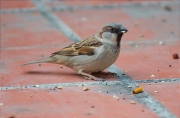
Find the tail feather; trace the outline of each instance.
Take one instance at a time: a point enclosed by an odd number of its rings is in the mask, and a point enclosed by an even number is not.
[[[55,61],[54,59],[49,57],[50,58],[46,58],[38,60],[37,60],[30,62],[27,63],[22,65],[23,66],[31,64],[42,63],[51,63]]]

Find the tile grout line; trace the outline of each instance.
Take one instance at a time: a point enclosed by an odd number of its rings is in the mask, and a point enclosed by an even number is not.
[[[117,80],[119,81],[103,81],[105,82],[100,81],[86,82],[74,82],[64,83],[60,83],[44,84],[37,84],[29,85],[25,85],[19,86],[21,85],[13,86],[6,86],[0,87],[0,90],[9,90],[20,89],[39,88],[43,89],[50,88],[56,88],[57,86],[66,87],[71,87],[86,86],[105,86],[120,85],[124,85],[121,81]],[[170,79],[156,79],[155,81],[149,80],[134,80],[135,82],[140,83],[158,83],[162,82],[160,83],[180,82],[180,78],[174,78]],[[168,82],[163,82],[164,80]]]
[[[37,0],[32,0],[33,4],[34,3],[41,14],[43,16],[52,24],[66,36],[71,40],[74,42],[79,41],[80,39],[78,35],[73,32],[70,28],[54,15],[41,1]],[[175,118],[175,116],[167,109],[160,103],[149,95],[145,90],[144,92],[136,95],[135,96],[139,102],[143,104],[147,107],[157,115],[162,118]],[[131,80],[131,78],[124,74],[119,68],[114,65],[113,65],[106,69],[110,72],[116,73],[116,75],[115,75],[118,79],[122,86],[130,92],[132,90],[126,86],[131,86],[133,88],[137,86],[138,86],[138,84]]]
[[[131,4],[129,3],[122,3],[124,4],[119,3],[117,4],[111,4],[95,5],[90,5],[74,6],[70,6],[56,7],[52,7],[52,9],[51,10],[55,12],[58,11],[65,11],[80,10],[91,10],[98,9],[96,10],[103,9],[109,9],[118,8],[127,7]],[[35,12],[39,10],[36,8],[22,8],[20,9],[16,8],[14,9],[4,9],[0,10],[0,13],[4,14],[5,13],[18,13],[23,12],[21,13],[26,12]],[[133,4],[142,5],[157,5],[157,2],[151,1],[145,1],[147,2],[139,3],[135,3]],[[161,6],[164,6],[166,4],[176,4],[179,2],[177,1],[173,0],[175,1],[163,1],[161,4]]]

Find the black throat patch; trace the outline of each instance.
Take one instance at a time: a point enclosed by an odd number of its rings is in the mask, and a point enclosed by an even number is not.
[[[119,34],[118,35],[116,40],[117,42],[117,47],[120,47],[120,42],[123,34],[121,33]]]

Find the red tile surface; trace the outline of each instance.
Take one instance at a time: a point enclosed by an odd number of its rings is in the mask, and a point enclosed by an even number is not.
[[[0,0],[1,5],[0,3],[0,9],[12,9],[19,8],[17,9],[22,8],[31,8],[35,7],[33,3],[29,0]]]
[[[36,12],[32,12],[34,13],[29,13],[23,14],[25,13],[9,14],[2,14],[1,23],[2,28],[1,29],[1,44],[2,48],[23,47],[28,46],[41,47],[45,47],[63,45],[67,45],[71,43],[64,35],[55,28],[45,19],[38,13]]]
[[[100,87],[87,87],[91,90],[83,91],[83,87],[77,87],[75,88],[64,88],[61,90],[46,90],[48,89],[41,90],[37,90],[33,89],[29,90],[13,90],[1,91],[2,96],[1,101],[4,104],[1,108],[1,116],[6,118],[13,115],[18,118],[25,118],[23,117],[30,118],[34,117],[37,118],[65,118],[69,117],[74,118],[112,118],[116,117],[127,118],[141,118],[157,118],[157,116],[146,108],[138,103],[134,104],[130,104],[128,100],[133,100],[133,98],[122,95],[115,95],[119,97],[119,100],[113,99],[113,94],[99,93],[98,90],[104,89]]]
[[[139,47],[137,48],[133,45],[122,45],[121,51],[120,55],[118,59],[115,63],[118,67],[122,69],[123,73],[124,72],[134,80],[153,79],[166,78],[179,78],[180,76],[180,59],[173,59],[172,55],[177,52],[180,56],[180,53],[177,51],[180,50],[179,45],[180,45],[180,41],[172,41],[174,40],[167,42],[166,41],[165,45],[159,45],[158,42],[154,44],[150,44],[148,45],[144,44],[140,44],[138,45]],[[152,74],[156,76],[153,78],[151,76]]]
[[[179,100],[180,94],[180,83],[157,83],[153,84],[153,82],[151,85],[145,84],[140,84],[143,88],[145,90],[154,98],[157,100],[163,105],[171,112],[177,116],[177,118],[179,118],[180,116],[180,98]],[[154,92],[154,91],[158,91],[159,92]]]
[[[178,12],[179,8],[177,4],[170,4],[169,6],[172,10],[173,11],[168,11],[159,3],[160,5],[156,4],[152,5],[147,5],[147,7],[146,7],[141,4],[135,4],[137,5],[130,4],[126,6],[128,7],[123,6],[118,8],[106,9],[100,9],[76,10],[72,11],[72,10],[67,11],[55,12],[58,17],[62,20],[69,26],[80,36],[83,38],[85,38],[90,35],[94,34],[96,32],[103,26],[108,23],[113,22],[121,23],[122,25],[128,29],[128,33],[124,36],[123,42],[129,41],[150,40],[160,40],[175,39],[179,39],[179,27],[177,27],[177,24],[179,24]],[[142,11],[146,11],[146,13],[142,13]],[[154,7],[153,9],[151,8]],[[152,12],[147,12],[150,11]]]

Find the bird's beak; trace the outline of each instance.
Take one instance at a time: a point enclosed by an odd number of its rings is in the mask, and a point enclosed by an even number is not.
[[[119,30],[119,32],[124,33],[126,33],[128,30],[122,26],[121,26]]]

